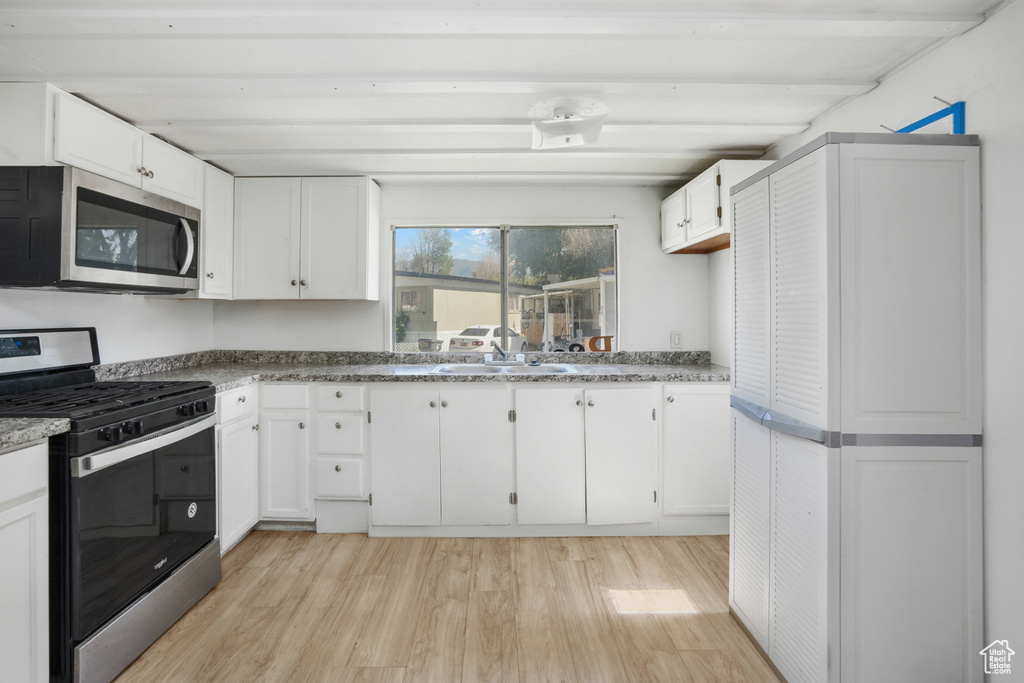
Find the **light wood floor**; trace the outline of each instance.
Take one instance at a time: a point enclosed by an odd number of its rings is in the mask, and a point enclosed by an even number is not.
[[[118,678],[116,683],[293,681],[387,683],[517,681],[599,682],[622,683],[647,681],[714,682],[778,681],[727,612],[728,537],[653,537],[486,539],[371,538],[361,534],[317,534],[306,532],[256,531],[224,557],[224,580]]]

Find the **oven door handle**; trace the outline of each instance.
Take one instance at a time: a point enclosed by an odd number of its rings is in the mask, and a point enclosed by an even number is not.
[[[151,436],[122,446],[117,446],[95,453],[71,459],[71,477],[83,477],[176,442],[214,426],[216,422],[216,415],[211,415],[181,426],[176,426],[155,433]]]

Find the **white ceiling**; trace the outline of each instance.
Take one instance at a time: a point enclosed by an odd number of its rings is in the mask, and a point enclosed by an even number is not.
[[[816,118],[875,87],[887,75],[982,21],[998,0],[503,0],[276,0],[1,0],[0,5],[0,81],[50,81],[237,175],[367,174],[383,182],[538,182],[676,185],[720,158],[756,158],[781,137],[802,131]],[[537,103],[565,96],[596,100],[610,111],[597,144],[562,150],[532,151],[528,111]]]

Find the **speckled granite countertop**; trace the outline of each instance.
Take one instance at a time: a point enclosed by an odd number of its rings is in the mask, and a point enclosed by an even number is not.
[[[259,381],[302,382],[460,382],[564,383],[583,382],[724,382],[730,379],[729,368],[708,363],[699,363],[675,365],[655,364],[576,364],[577,373],[532,375],[463,375],[429,374],[436,364],[383,364],[349,365],[290,363],[210,363],[125,378],[144,380],[210,380],[219,392]]]
[[[69,431],[69,420],[57,418],[0,418],[0,451],[13,447],[22,445],[57,434]]]
[[[219,392],[262,381],[297,382],[426,382],[461,383],[472,382],[539,383],[610,382],[726,382],[730,380],[729,368],[712,364],[708,352],[623,352],[604,354],[527,354],[545,363],[568,363],[577,367],[576,373],[527,375],[467,375],[429,374],[439,364],[450,363],[483,362],[482,354],[353,352],[206,351],[192,354],[104,365],[96,367],[97,379],[211,381]],[[62,419],[0,418],[0,450],[48,437],[69,430],[69,421]]]

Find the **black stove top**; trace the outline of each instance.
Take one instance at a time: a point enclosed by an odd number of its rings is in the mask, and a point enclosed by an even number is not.
[[[193,393],[211,387],[209,382],[97,381],[82,384],[38,390],[0,397],[0,417],[51,417],[75,420],[97,417],[110,413],[121,415],[126,411],[146,411],[149,404],[176,397],[188,400]]]

